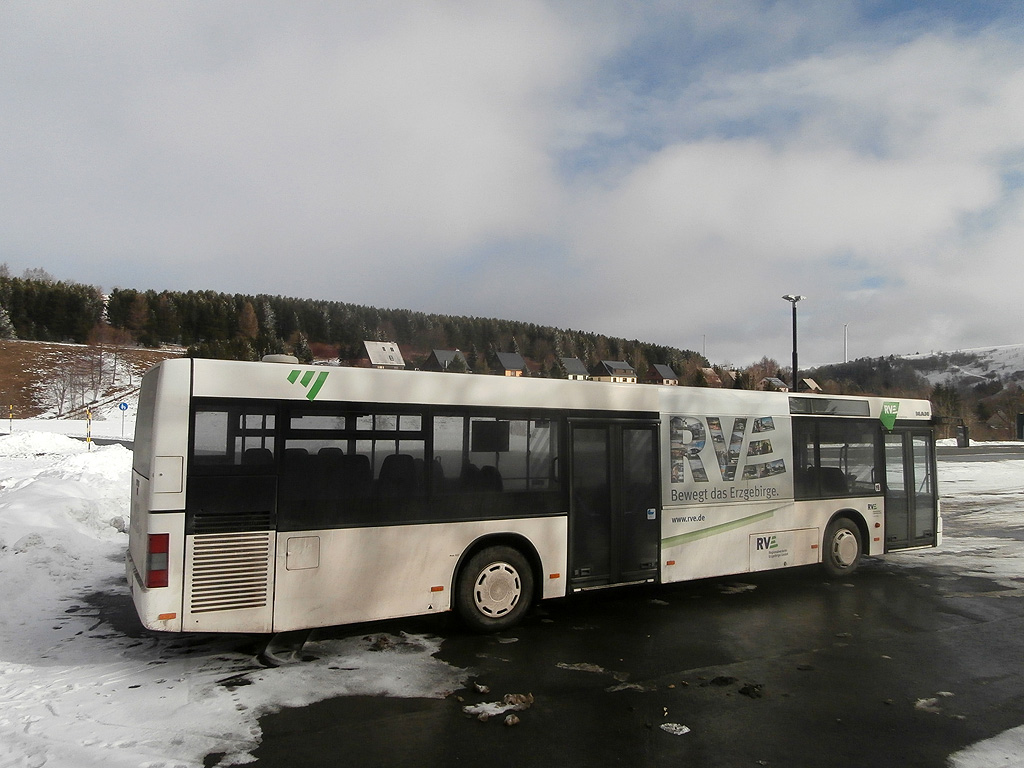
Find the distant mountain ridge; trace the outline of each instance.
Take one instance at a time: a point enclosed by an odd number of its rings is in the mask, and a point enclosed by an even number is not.
[[[823,385],[831,383],[833,391],[870,392],[882,393],[897,391],[926,393],[936,386],[949,387],[959,390],[981,389],[992,392],[1009,385],[1024,386],[1024,344],[995,346],[936,353],[862,358],[848,362],[824,365],[810,370],[809,375]]]
[[[263,295],[228,294],[214,291],[144,291],[116,288],[104,296],[98,287],[57,281],[45,273],[12,278],[0,263],[0,339],[55,342],[137,344],[152,348],[170,345],[186,347],[191,356],[256,360],[267,354],[290,352],[308,363],[315,359],[357,360],[364,354],[364,341],[390,341],[401,346],[406,360],[417,367],[436,349],[461,351],[473,372],[489,372],[497,352],[516,352],[524,357],[533,375],[559,377],[562,358],[579,358],[589,368],[604,360],[626,360],[643,376],[653,364],[670,365],[678,374],[695,373],[708,365],[704,357],[694,351],[591,332],[559,328],[506,319],[434,314],[402,309],[384,309],[344,302]]]
[[[931,385],[944,384],[955,384],[961,386],[969,386],[984,382],[998,381],[1004,384],[1013,383],[1024,386],[1024,344],[1017,344],[959,350],[955,352],[924,355],[912,355],[904,357]]]
[[[828,392],[928,397],[941,424],[940,437],[950,437],[951,429],[958,425],[966,425],[977,440],[1009,440],[1016,435],[1018,415],[1024,413],[1024,344],[983,347],[946,352],[860,359],[844,363],[818,367],[808,373]]]

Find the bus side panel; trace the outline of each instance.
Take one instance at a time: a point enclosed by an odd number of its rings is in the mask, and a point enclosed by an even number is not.
[[[824,528],[831,519],[837,515],[845,517],[856,523],[863,523],[868,532],[868,538],[862,542],[863,555],[875,556],[884,554],[884,522],[883,517],[884,503],[881,497],[866,497],[864,498],[851,498],[812,500],[797,502],[798,508],[801,512],[801,519],[816,522],[821,528],[822,538],[824,534]],[[822,561],[820,556],[816,562]]]
[[[151,428],[150,455],[136,462],[136,468],[151,480],[150,494],[146,501],[146,511],[180,510],[185,508],[185,479],[188,441],[192,361],[187,359],[165,361],[156,369],[148,373],[146,377],[157,376],[156,393],[151,422],[142,428]]]
[[[129,585],[133,585],[133,567],[136,574],[136,581],[144,580],[144,573],[146,566],[147,551],[149,528],[149,517],[147,508],[149,495],[149,479],[133,469],[131,481],[131,489],[129,533],[129,542],[127,555],[128,567],[127,573]]]
[[[753,537],[804,526],[795,525],[794,505],[792,501],[774,502],[758,502],[715,506],[711,505],[667,508],[663,511],[662,566],[661,580],[665,583],[748,572],[750,568],[750,543]]]
[[[514,530],[532,543],[541,558],[542,584],[537,584],[538,593],[545,598],[565,595],[567,556],[567,518],[559,516],[509,521],[485,521],[278,533],[277,545],[275,599],[273,630],[279,631],[383,619],[451,610],[455,569],[466,549],[482,537]]]
[[[883,553],[882,502],[880,498],[868,497],[793,502],[740,504],[717,507],[678,507],[665,509],[663,529],[670,534],[662,539],[662,582],[671,582],[720,576],[785,567],[821,563],[824,525],[835,515],[841,513],[856,522],[861,518],[869,533],[868,541],[862,543],[865,554],[876,555]]]

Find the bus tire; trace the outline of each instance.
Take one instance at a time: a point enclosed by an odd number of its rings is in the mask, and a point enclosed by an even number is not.
[[[826,529],[823,544],[822,565],[827,575],[832,578],[840,578],[852,574],[859,566],[863,550],[861,533],[856,523],[845,517],[837,517],[830,522]]]
[[[460,571],[456,589],[456,610],[464,623],[476,632],[495,632],[511,627],[520,621],[528,609],[533,598],[533,574],[529,562],[519,550],[508,546],[492,546],[481,550],[472,556]]]

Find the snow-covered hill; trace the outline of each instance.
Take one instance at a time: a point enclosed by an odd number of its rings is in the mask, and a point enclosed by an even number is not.
[[[925,355],[910,355],[905,357],[921,375],[925,377],[931,385],[939,384],[960,383],[968,386],[985,381],[998,380],[1003,383],[1013,382],[1024,386],[1024,344],[977,348]]]
[[[88,410],[97,420],[116,416],[121,402],[136,400],[139,382],[143,373],[161,360],[182,355],[183,349],[166,347],[160,349],[10,340],[0,340],[0,390],[4,397],[2,404],[6,416],[13,413],[15,419],[85,419]]]

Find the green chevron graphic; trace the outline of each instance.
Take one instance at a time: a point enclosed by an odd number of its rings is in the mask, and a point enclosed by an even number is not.
[[[891,431],[893,428],[898,415],[899,407],[899,402],[883,402],[880,419],[886,430]]]
[[[289,382],[293,384],[297,383],[307,390],[306,397],[309,401],[314,401],[328,377],[328,372],[324,371],[319,373],[311,371],[292,370],[287,377]]]

